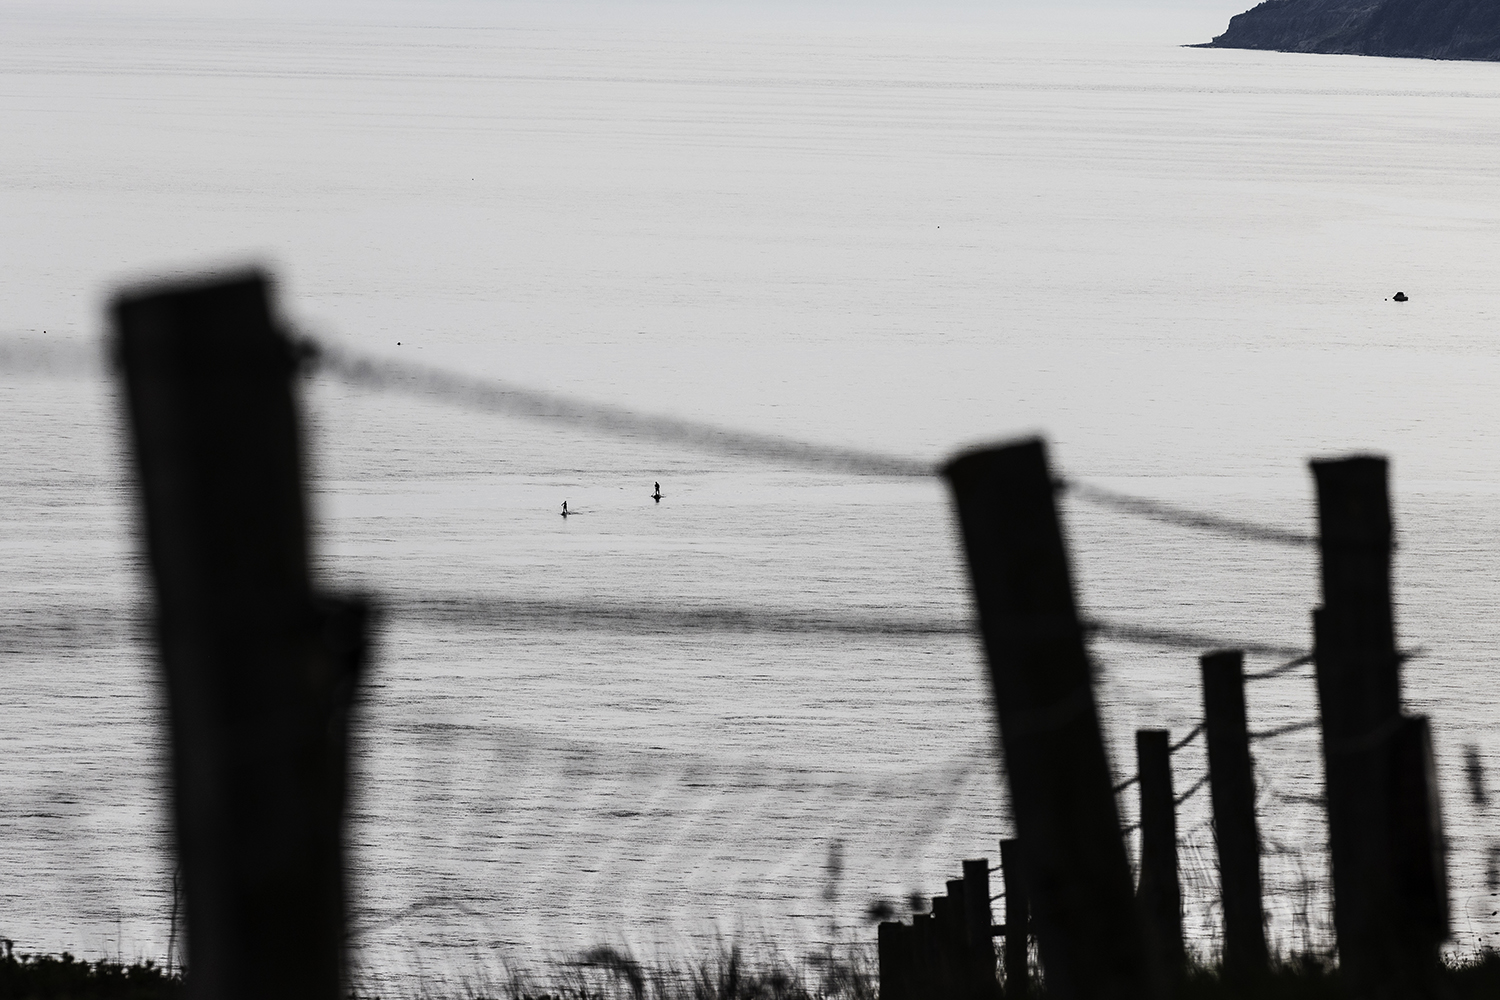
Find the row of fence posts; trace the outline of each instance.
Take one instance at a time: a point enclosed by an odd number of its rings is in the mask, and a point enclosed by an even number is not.
[[[1064,998],[1160,996],[1170,992],[1184,959],[1169,737],[1164,730],[1144,730],[1136,735],[1141,821],[1140,882],[1133,886],[1090,680],[1088,661],[1054,498],[1056,488],[1040,441],[963,454],[943,470],[956,500],[980,622],[1039,954],[1049,993]],[[1371,998],[1432,997],[1437,991],[1438,946],[1448,935],[1448,883],[1428,720],[1403,714],[1390,591],[1392,536],[1385,460],[1360,456],[1311,463],[1317,488],[1323,605],[1313,613],[1314,654],[1322,731],[1336,935],[1341,968],[1352,995]],[[1231,979],[1252,980],[1267,969],[1252,769],[1246,720],[1241,653],[1225,650],[1201,658],[1209,775],[1225,925],[1223,970]]]
[[[250,275],[128,293],[113,304],[114,350],[124,384],[156,596],[157,632],[171,719],[175,827],[185,896],[190,998],[338,997],[344,985],[346,936],[342,827],[346,795],[347,716],[365,656],[368,614],[362,601],[317,594],[310,582],[303,459],[292,382],[299,356],[273,318],[266,279]],[[1064,998],[1158,996],[1183,956],[1172,793],[1165,733],[1143,732],[1138,745],[1143,847],[1139,902],[1128,863],[1044,447],[1035,440],[963,454],[943,469],[958,508],[1009,782],[1018,843],[1002,849],[1007,905],[1005,966],[1012,983],[1024,980],[1026,931],[1033,930],[1049,994]],[[1446,874],[1427,721],[1402,714],[1390,595],[1391,530],[1384,460],[1361,457],[1312,463],[1318,489],[1323,607],[1313,615],[1338,945],[1345,978],[1361,997],[1428,997],[1447,925]],[[1266,967],[1253,790],[1239,655],[1220,652],[1202,660],[1207,739],[1226,928],[1225,971],[1249,976]],[[963,992],[989,968],[988,892],[968,885],[955,882],[924,933],[912,927],[906,954],[952,954],[937,979],[911,958],[892,996]],[[1030,920],[1012,915],[1012,901],[1030,903]]]
[[[910,925],[895,921],[881,922],[878,931],[878,964],[882,1000],[917,1000],[928,997],[951,997],[969,1000],[991,1000],[998,992],[994,936],[1004,937],[1003,965],[1011,997],[1023,995],[1028,976],[1029,925],[1025,888],[1019,883],[1018,842],[1001,842],[1006,924],[992,925],[989,859],[964,860],[962,879],[947,881],[945,895],[932,898],[931,913],[914,915]]]

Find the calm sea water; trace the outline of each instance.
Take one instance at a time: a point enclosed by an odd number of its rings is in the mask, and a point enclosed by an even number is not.
[[[1311,529],[1307,458],[1365,448],[1390,455],[1400,538],[1397,598],[1408,704],[1434,718],[1452,852],[1455,948],[1471,949],[1497,934],[1493,807],[1472,801],[1460,764],[1467,744],[1495,765],[1500,529],[1495,275],[1500,272],[1500,67],[1022,40],[993,25],[649,23],[490,12],[460,28],[405,21],[71,18],[15,7],[0,34],[1,327],[9,337],[89,345],[111,290],[134,278],[257,259],[275,268],[290,319],[349,347],[663,413],[935,459],[966,443],[1045,432],[1060,470],[1119,489],[1266,523]],[[327,586],[374,592],[387,611],[362,709],[352,841],[360,969],[372,980],[475,976],[609,942],[650,954],[693,953],[714,936],[774,942],[793,956],[831,938],[871,939],[867,905],[933,891],[1011,830],[977,647],[972,638],[662,629],[641,621],[591,627],[465,612],[476,597],[962,620],[969,598],[941,485],[834,476],[583,434],[315,380],[306,385],[318,569]],[[0,368],[5,430],[0,445],[0,932],[23,948],[162,957],[170,934],[172,865],[164,816],[160,709],[149,650],[132,615],[145,593],[113,385],[95,371]],[[1141,521],[1067,502],[1064,510],[1082,604],[1109,619],[1301,647],[1318,588],[1312,556]],[[1273,941],[1284,950],[1327,942],[1317,737],[1306,731],[1260,745],[1257,760]],[[1117,773],[1130,774],[1137,726],[1189,731],[1201,707],[1191,652],[1098,642],[1099,696]],[[1213,848],[1201,792],[1181,809],[1189,927],[1201,951],[1214,947]],[[1248,698],[1256,730],[1311,718],[1316,700],[1306,671],[1254,685]],[[1203,776],[1201,745],[1174,757],[1179,790]]]

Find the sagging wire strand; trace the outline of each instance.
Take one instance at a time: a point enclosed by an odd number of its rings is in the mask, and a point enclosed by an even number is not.
[[[636,437],[747,460],[789,464],[848,474],[901,478],[929,478],[939,475],[938,463],[862,449],[808,442],[779,435],[733,429],[706,422],[664,416],[527,387],[510,382],[352,352],[315,336],[287,330],[304,371],[332,378],[368,391],[395,392],[438,399],[463,408],[502,415],[562,424],[619,436]],[[1235,538],[1298,547],[1316,545],[1315,535],[1178,506],[1101,487],[1074,477],[1058,478],[1057,489],[1081,501],[1154,520]],[[105,353],[97,344],[12,335],[0,337],[0,372],[27,375],[77,375],[97,373]]]
[[[1209,775],[1205,774],[1186,791],[1180,795],[1174,797],[1174,806],[1179,806],[1188,800],[1204,787],[1209,782]]]
[[[644,633],[703,632],[858,635],[896,639],[978,636],[978,624],[965,616],[913,615],[882,607],[815,610],[704,604],[694,607],[657,602],[596,600],[565,600],[492,594],[384,592],[371,598],[379,618],[414,625],[459,625],[511,631],[595,631]],[[94,633],[115,642],[123,635],[144,635],[140,623],[149,621],[153,613],[149,605],[74,605],[30,609],[0,625],[0,650],[40,649],[60,644],[81,645]],[[1086,634],[1104,635],[1116,641],[1156,647],[1261,648],[1235,640],[1160,629],[1141,629],[1093,618],[1083,627]],[[1196,737],[1201,726],[1182,740],[1182,746]]]
[[[703,422],[649,414],[621,406],[591,402],[566,395],[537,390],[501,380],[474,377],[427,366],[357,355],[311,338],[301,338],[300,349],[307,369],[368,390],[401,392],[437,398],[475,410],[571,426],[618,436],[641,438],[747,460],[789,464],[851,474],[903,478],[931,478],[938,473],[934,463],[859,449],[811,443],[777,435],[731,429]]]
[[[1205,512],[1196,511],[1155,500],[1122,493],[1073,479],[1060,479],[1058,483],[1059,489],[1083,501],[1165,523],[1231,537],[1293,547],[1310,547],[1318,544],[1316,535]]]

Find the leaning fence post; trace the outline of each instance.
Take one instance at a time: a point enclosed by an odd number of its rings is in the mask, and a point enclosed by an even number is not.
[[[1049,989],[1061,997],[1139,997],[1149,992],[1128,864],[1090,684],[1090,671],[1054,500],[1054,486],[1041,441],[1031,440],[1010,446],[967,452],[944,468],[956,502],[990,674],[1016,824],[1022,845],[1038,943]]]
[[[292,396],[295,351],[273,325],[264,278],[253,275],[120,297],[113,306],[114,348],[123,373],[156,599],[157,635],[170,713],[176,835],[186,895],[188,995],[201,1000],[277,996],[330,1000],[342,995],[345,939],[341,828],[346,778],[346,717],[366,639],[363,605],[318,598],[311,591],[298,423]]]
[[[970,960],[970,978],[978,998],[992,997],[996,991],[996,966],[992,932],[992,909],[990,903],[989,859],[982,858],[963,861],[965,913],[965,921]]]
[[[1268,955],[1264,930],[1259,848],[1253,768],[1249,747],[1244,692],[1242,651],[1216,651],[1201,656],[1205,727],[1214,831],[1219,863],[1221,898],[1224,917],[1224,970],[1232,978],[1254,977],[1268,969]]]
[[[1012,839],[1000,842],[1002,875],[1006,904],[1005,909],[1006,917],[1004,943],[1005,997],[1009,1000],[1017,1000],[1027,995],[1029,988],[1029,929],[1030,913],[1020,857],[1020,841]]]
[[[1170,764],[1170,741],[1168,731],[1152,729],[1136,732],[1137,766],[1140,806],[1141,844],[1138,900],[1143,916],[1143,932],[1160,971],[1173,981],[1180,972],[1183,960],[1182,910],[1177,858],[1175,807]]]
[[[1437,967],[1437,944],[1446,933],[1446,898],[1431,901],[1427,912],[1443,909],[1441,923],[1414,924],[1402,907],[1397,876],[1401,825],[1395,793],[1403,719],[1391,597],[1392,532],[1385,460],[1374,456],[1312,462],[1317,488],[1324,606],[1315,614],[1315,654],[1324,743],[1330,843],[1333,865],[1335,920],[1341,963],[1357,996],[1422,996],[1430,992]]]

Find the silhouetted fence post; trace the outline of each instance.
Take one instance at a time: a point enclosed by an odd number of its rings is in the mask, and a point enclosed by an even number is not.
[[[962,995],[967,969],[967,957],[964,947],[965,926],[961,899],[952,895],[956,887],[961,892],[962,882],[948,881],[946,895],[932,897],[932,914],[936,940],[935,951],[938,959],[935,971],[940,996],[955,997]]]
[[[982,1000],[993,996],[996,991],[996,966],[992,932],[992,910],[990,902],[989,860],[982,858],[963,861],[965,914],[965,923],[970,962],[969,977],[974,989],[974,995]]]
[[[879,974],[879,988],[881,1000],[918,1000],[912,989],[913,934],[912,928],[898,921],[886,921],[879,925],[877,943]]]
[[[253,275],[183,287],[148,290],[118,299],[113,308],[116,354],[123,371],[156,594],[157,634],[170,709],[176,833],[186,895],[188,995],[195,998],[339,998],[343,993],[345,936],[341,829],[346,780],[346,719],[365,644],[364,605],[318,598],[310,591],[299,429],[291,391],[294,349],[272,324],[264,279]]]
[[[937,940],[936,919],[933,914],[913,914],[911,929],[911,976],[909,980],[910,995],[920,1000],[942,995],[940,974],[941,950]]]
[[[1265,939],[1253,765],[1249,748],[1243,674],[1243,654],[1239,651],[1218,651],[1201,656],[1205,730],[1214,831],[1219,863],[1221,898],[1224,917],[1224,968],[1226,976],[1237,979],[1252,978],[1268,970],[1268,952]]]
[[[1017,1000],[1029,993],[1029,927],[1030,915],[1018,840],[1004,840],[1000,842],[1002,877],[1006,901],[1005,912],[1004,958],[1005,992],[1007,1000]]]
[[[1141,834],[1141,846],[1138,900],[1143,916],[1143,932],[1159,971],[1172,981],[1181,973],[1183,959],[1182,906],[1178,869],[1175,805],[1170,762],[1170,740],[1167,730],[1137,730],[1136,738]]]
[[[1438,961],[1437,947],[1450,934],[1448,889],[1440,804],[1429,722],[1425,716],[1405,716],[1394,738],[1392,786],[1391,795],[1394,807],[1395,894],[1399,916],[1397,925],[1419,969],[1429,974]]]
[[[1144,997],[1149,990],[1128,865],[1090,685],[1090,673],[1054,500],[1054,486],[1041,441],[1033,440],[1010,446],[966,453],[944,468],[956,502],[987,656],[1014,812],[1027,873],[1035,930],[1049,989],[1059,997]]]
[[[1356,995],[1367,997],[1422,996],[1430,993],[1437,966],[1437,944],[1446,933],[1446,894],[1422,908],[1430,915],[1441,908],[1441,924],[1412,923],[1413,911],[1403,906],[1397,870],[1409,845],[1399,842],[1404,826],[1397,804],[1400,742],[1397,738],[1404,725],[1390,591],[1392,535],[1385,459],[1367,456],[1311,463],[1317,486],[1324,605],[1315,615],[1315,653],[1323,729],[1335,910],[1341,964]],[[1435,789],[1421,798],[1435,803]]]

